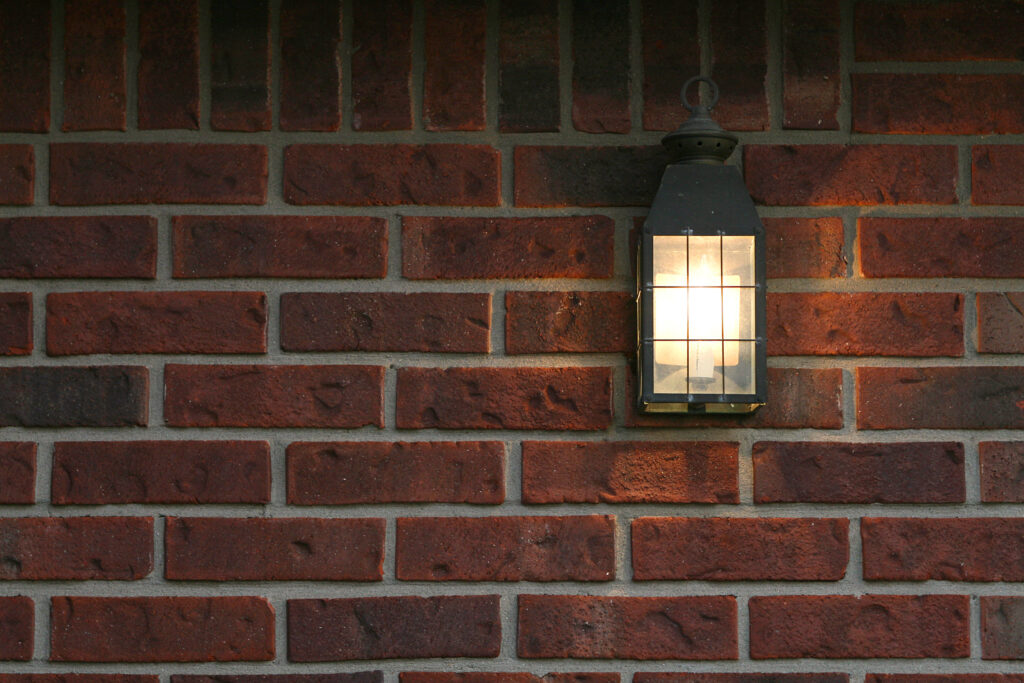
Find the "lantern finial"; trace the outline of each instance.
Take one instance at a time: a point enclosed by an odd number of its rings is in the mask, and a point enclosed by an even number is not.
[[[696,76],[688,80],[684,85],[681,92],[681,100],[684,106],[690,113],[690,117],[675,131],[665,136],[661,143],[674,152],[678,160],[683,163],[701,163],[710,164],[723,163],[731,154],[738,142],[738,137],[722,129],[710,116],[710,112],[718,101],[718,86],[710,77]],[[692,84],[705,81],[711,88],[711,100],[708,105],[698,104],[692,105],[687,98],[687,92]]]

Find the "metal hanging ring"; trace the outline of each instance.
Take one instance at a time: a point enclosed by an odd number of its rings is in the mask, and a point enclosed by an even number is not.
[[[685,108],[692,113],[699,105],[693,105],[688,101],[687,92],[692,84],[702,82],[707,83],[710,88],[711,93],[710,102],[705,108],[710,111],[717,103],[719,99],[719,90],[717,85],[710,77],[696,76],[687,80],[684,84],[681,91],[681,100]],[[699,100],[699,89],[698,91],[698,102]]]

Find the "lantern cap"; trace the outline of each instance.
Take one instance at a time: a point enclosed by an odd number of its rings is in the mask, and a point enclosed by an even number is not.
[[[674,152],[680,163],[721,164],[730,156],[738,142],[738,137],[722,129],[710,116],[710,112],[718,102],[719,92],[717,84],[710,77],[696,76],[686,81],[681,90],[681,100],[684,107],[690,112],[690,116],[679,128],[662,139],[662,144]],[[692,84],[705,81],[711,88],[710,102],[706,105],[700,103],[693,105],[687,100],[687,92]]]

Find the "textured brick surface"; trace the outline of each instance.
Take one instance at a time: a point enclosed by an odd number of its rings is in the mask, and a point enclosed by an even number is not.
[[[482,0],[427,0],[424,35],[423,108],[423,124],[425,129],[431,131],[460,130],[482,130],[485,126],[485,81],[486,6]]]
[[[27,442],[0,442],[0,504],[30,504],[35,502],[36,459],[37,447],[35,443]]]
[[[0,109],[0,132],[47,132],[50,124],[50,91],[49,87],[51,19],[50,5],[44,2],[28,3],[9,1],[0,5],[0,71],[5,75],[0,85],[0,99],[4,104]]]
[[[622,292],[507,292],[505,300],[505,350],[510,354],[573,352],[632,352],[636,346],[636,332],[634,294]]]
[[[382,683],[383,676],[381,671],[365,671],[354,673],[304,674],[273,674],[227,675],[221,674],[209,675],[172,675],[170,679],[171,683]]]
[[[849,521],[844,519],[765,518],[754,519],[641,517],[631,523],[633,579],[638,580],[766,580],[835,581],[844,578],[849,556],[848,535]]]
[[[1024,503],[1024,441],[1006,442],[987,441],[979,443],[981,489],[981,499],[985,502],[1003,502]]]
[[[499,597],[495,595],[449,596],[428,597],[411,596],[288,601],[288,634],[289,660],[295,662],[337,661],[392,658],[456,657],[497,657],[500,649],[501,627],[499,616]]]
[[[724,596],[651,598],[633,597],[598,597],[563,595],[520,595],[518,602],[518,655],[527,658],[568,657],[590,659],[678,659],[697,660],[736,659],[738,655],[735,598]]]
[[[31,353],[33,346],[32,323],[32,294],[27,292],[13,292],[9,293],[0,293],[0,356],[9,355],[27,355]]]
[[[767,272],[768,278],[841,278],[847,275],[847,255],[844,240],[844,233],[841,219],[833,217],[817,218],[764,218]]]
[[[26,673],[24,674],[0,674],[0,682],[5,683],[159,683],[159,675],[131,674],[94,674],[72,673],[67,674],[55,673]]]
[[[605,442],[527,441],[522,444],[522,488],[524,503],[739,503],[737,477],[738,444],[725,442]]]
[[[339,50],[341,38],[341,4],[319,0],[297,0],[282,4],[280,15],[281,52],[280,99],[280,128],[287,131],[304,130],[333,131],[338,129],[341,121],[341,64]]]
[[[63,131],[94,130],[126,130],[126,60],[125,43],[126,17],[123,3],[116,0],[75,0],[64,5],[64,108],[62,126]]]
[[[85,505],[135,503],[267,503],[270,498],[270,448],[268,442],[252,441],[83,441],[79,442],[59,442],[54,445],[51,501],[55,504]]]
[[[266,661],[274,658],[274,611],[267,599],[256,597],[60,597],[51,599],[51,660],[67,662],[199,662],[222,661]]]
[[[34,366],[0,367],[0,426],[51,427],[105,427],[146,426],[148,417],[148,371],[145,367],[122,366],[54,367]]]
[[[1024,150],[1010,145],[980,145],[972,148],[972,188],[971,200],[973,204],[980,205],[995,204],[1024,205]]]
[[[363,2],[353,4],[353,47],[351,55],[353,112],[352,117],[352,129],[362,131],[408,130],[412,127],[411,88],[411,31],[412,3],[408,0],[382,0],[378,2]]]
[[[558,131],[560,122],[559,102],[559,30],[557,5],[543,0],[522,0],[512,3],[502,3],[500,9],[499,44],[499,96],[498,129],[502,132],[513,133]]]
[[[757,442],[752,449],[754,472],[754,500],[758,503],[962,503],[966,499],[964,447],[958,443],[831,443],[809,442]]]
[[[613,516],[586,516],[556,517],[545,516],[461,518],[427,517],[397,519],[396,575],[399,580],[443,581],[605,581],[615,578],[615,521]]]
[[[551,673],[541,676],[527,673],[489,672],[455,673],[433,672],[402,672],[399,679],[401,683],[620,683],[620,674],[614,673]]]
[[[629,35],[620,28],[629,23],[629,3],[624,0],[612,0],[607,2],[573,5],[573,73],[572,118],[575,129],[590,133],[627,133],[630,129],[629,89]]]
[[[270,62],[268,0],[218,0],[211,4],[211,28],[212,36],[210,125],[215,130],[259,131],[271,129],[271,107],[269,90]]]
[[[984,596],[980,598],[982,659],[1024,659],[1024,599],[1012,596],[1000,597]]]
[[[35,166],[34,151],[32,146],[19,144],[0,144],[0,205],[32,205],[34,198],[34,188]]]
[[[786,4],[783,21],[783,126],[788,129],[835,130],[839,128],[838,118],[840,79],[840,59],[839,0],[800,0]]]
[[[1024,292],[987,292],[976,294],[977,322],[977,350],[982,353],[1024,353]]]
[[[849,675],[840,673],[738,673],[734,674],[726,673],[647,673],[639,672],[634,675],[633,683],[849,683],[850,679]]]
[[[712,67],[716,83],[728,97],[721,98],[714,111],[715,120],[723,127],[731,131],[766,130],[769,122],[765,82],[767,71],[766,9],[764,5],[743,0],[717,0],[711,7],[710,23],[712,51]]]
[[[514,189],[515,205],[520,207],[609,206],[649,206],[658,187],[665,165],[670,159],[662,147],[633,147],[531,146],[521,145],[516,147],[514,155]]]
[[[138,67],[138,125],[140,129],[196,129],[200,128],[199,113],[200,86],[199,79],[199,13],[197,0],[183,0],[172,4],[158,0],[142,0],[139,6]]]
[[[1021,683],[1024,679],[1024,675],[991,673],[993,674],[866,674],[864,683]]]
[[[750,656],[755,659],[792,658],[874,658],[884,657],[905,658],[961,658],[969,656],[969,597],[955,595],[866,595],[862,596],[788,596],[754,597],[750,599]]]
[[[15,660],[26,661],[32,659],[34,644],[34,604],[32,600],[25,596],[0,597],[0,660]]]
[[[680,90],[688,75],[700,73],[700,43],[694,40],[680,40],[679,36],[690,36],[698,34],[698,0],[644,0],[641,9],[641,30],[643,73],[643,128],[647,130],[672,131],[688,117],[680,101]]]
[[[169,364],[164,368],[165,390],[164,413],[167,424],[174,426],[232,426],[353,428],[368,425],[383,426],[383,368],[378,366],[344,365],[305,366],[299,365],[187,365]]]

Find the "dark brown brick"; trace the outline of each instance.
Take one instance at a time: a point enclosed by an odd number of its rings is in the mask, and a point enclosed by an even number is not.
[[[1005,659],[1024,660],[1024,599],[1010,596],[1002,597],[981,596],[980,600],[981,606],[981,634],[982,658],[988,660]]]
[[[551,673],[541,676],[527,673],[489,672],[456,673],[438,672],[401,672],[400,677],[400,683],[620,683],[620,675],[616,673]]]
[[[82,505],[144,503],[267,503],[270,499],[270,446],[264,441],[84,441],[80,442],[59,442],[54,445],[51,503]]]
[[[138,128],[143,129],[199,129],[199,24],[197,0],[185,0],[169,3],[158,0],[141,0],[139,7],[138,68]]]
[[[6,505],[15,504],[31,504],[35,502],[36,456],[37,448],[36,443],[26,442],[0,442],[0,504]]]
[[[738,658],[736,602],[733,596],[682,597],[596,597],[572,595],[520,595],[518,618],[518,656],[525,658],[669,659],[708,660]]]
[[[288,503],[295,505],[318,505],[445,502],[455,503],[494,504],[503,503],[505,491],[504,468],[504,446],[499,442],[470,441],[466,442],[371,442],[293,443],[287,448],[287,467]]]
[[[680,98],[680,91],[685,80],[700,73],[700,41],[691,38],[698,35],[698,0],[643,0],[641,12],[641,29],[643,72],[643,128],[647,130],[668,131],[675,130],[687,117]],[[680,39],[687,35],[692,39]]]
[[[866,674],[864,683],[1024,683],[1024,675],[1004,674],[990,674]]]
[[[840,40],[839,35],[840,13],[838,0],[796,0],[786,3],[783,21],[783,127],[788,129],[839,130],[838,117],[840,78]]]
[[[522,487],[523,503],[738,503],[738,444],[726,442],[607,442],[527,441],[522,444]]]
[[[148,417],[148,371],[145,367],[127,366],[93,366],[83,367],[61,366],[20,366],[16,367],[0,367],[0,426],[49,427],[103,427],[146,426]]]
[[[412,8],[410,0],[380,0],[376,2],[362,2],[353,4],[353,46],[351,54],[352,99],[353,103],[352,126],[354,130],[372,131],[407,130],[412,128],[411,83],[411,54]]]
[[[296,662],[338,661],[393,658],[458,657],[497,657],[500,651],[501,625],[499,614],[499,596],[494,595],[424,597],[402,596],[288,601],[288,635],[289,661]]]
[[[629,82],[629,32],[623,28],[629,26],[629,3],[625,0],[608,0],[596,3],[578,3],[573,5],[573,78],[572,117],[575,130],[591,133],[628,133],[630,129]]]
[[[46,326],[47,352],[51,356],[104,353],[266,353],[267,296],[261,292],[69,292],[48,294]]]
[[[156,274],[157,236],[157,222],[155,218],[140,216],[91,216],[87,217],[23,217],[0,220],[0,270],[0,278],[154,278]]]
[[[1024,205],[1024,149],[1009,145],[979,145],[972,148],[972,204],[979,205],[1003,204],[1010,205]]]
[[[608,367],[551,368],[419,368],[407,367],[398,369],[396,426],[401,429],[516,429],[595,430],[607,429],[611,422],[611,374]]]
[[[1024,367],[972,367],[858,368],[856,373],[857,421],[859,429],[1019,429],[1024,427]]]
[[[836,581],[844,578],[849,558],[848,519],[772,518],[747,519],[741,518],[704,518],[642,517],[633,520],[631,527],[633,580],[776,581]]]
[[[158,675],[126,674],[78,674],[74,673],[64,674],[59,673],[51,674],[40,673],[36,674],[28,673],[24,674],[0,674],[0,683],[159,683],[160,679]]]
[[[114,517],[0,518],[3,560],[0,564],[0,580],[137,580],[146,576],[153,570],[153,517]]]
[[[799,658],[963,658],[969,656],[969,597],[954,595],[871,595],[855,596],[834,595],[830,596],[778,596],[750,598],[750,656],[754,659]]]
[[[268,1],[264,0],[217,0],[211,4],[211,127],[216,130],[258,131],[271,129],[271,111],[269,87],[270,63]]]
[[[149,204],[184,203],[261,204],[265,202],[267,186],[267,149],[261,145],[194,144],[177,143],[55,143],[50,145],[50,202],[59,205]]]
[[[403,277],[414,279],[540,278],[611,278],[614,266],[614,222],[605,216],[588,216],[529,218],[408,217],[402,219]]]
[[[0,4],[0,72],[5,76],[0,83],[0,131],[15,132],[46,133],[50,124],[50,6],[47,2],[18,2],[9,0]]]
[[[34,176],[35,172],[34,151],[32,145],[22,144],[0,144],[0,205],[32,205],[34,200]]]
[[[966,499],[964,446],[954,442],[885,443],[758,442],[753,445],[754,499],[755,503],[963,503]]]
[[[226,581],[310,580],[339,581],[379,581],[382,577],[383,547],[385,528],[385,519],[263,519],[190,518],[168,517],[165,534],[166,578],[172,580]]]
[[[505,346],[507,354],[574,352],[617,352],[630,353],[635,350],[636,334],[634,294],[622,292],[506,292]]]
[[[514,183],[515,205],[520,207],[609,206],[649,206],[659,185],[664,168],[669,159],[663,147],[649,147],[517,146],[514,155]]]
[[[751,131],[766,130],[770,124],[765,86],[767,71],[766,5],[745,0],[716,0],[711,7],[711,20],[712,66],[715,80],[724,94],[714,110],[714,119],[727,130]]]
[[[290,673],[284,674],[226,675],[221,674],[209,675],[172,675],[170,679],[171,683],[383,683],[383,675],[381,671],[365,671],[353,673],[303,674]]]
[[[374,292],[332,293],[286,293],[281,296],[281,347],[287,351],[402,351],[487,353],[490,349],[490,331],[491,303],[489,294],[455,293],[394,293]]]
[[[431,131],[464,130],[483,130],[485,126],[485,82],[486,7],[484,0],[427,0],[425,9],[423,92],[423,124],[425,129]]]
[[[957,157],[955,147],[936,145],[747,145],[743,148],[745,180],[754,201],[763,205],[885,205],[908,204],[952,204],[956,202]]]
[[[963,295],[950,293],[769,293],[767,299],[767,353],[776,356],[803,355],[964,356],[964,317]]]
[[[1019,503],[1024,502],[1024,441],[1002,442],[987,441],[979,443],[981,490],[981,498],[983,502],[1000,502]]]
[[[558,5],[544,0],[519,0],[515,2],[501,3],[499,37],[499,97],[498,130],[507,133],[538,132],[554,132],[560,130]]]
[[[341,70],[339,48],[341,37],[341,3],[330,0],[294,0],[282,4],[280,16],[281,49],[280,128],[287,131],[305,130],[326,131],[338,130],[341,120]]]
[[[255,216],[176,216],[172,219],[174,248],[174,278],[255,277],[340,278],[380,278],[387,273],[387,224],[384,218],[339,216]]]
[[[172,426],[298,427],[353,428],[368,425],[383,426],[383,367],[358,365],[182,365],[170,364],[165,367],[165,421]]]
[[[635,673],[632,683],[849,683],[850,679],[849,674],[837,673],[738,673],[734,674],[726,673]]]
[[[1024,251],[1024,219],[1020,218],[859,218],[858,226],[861,272],[866,277],[1024,277],[1024,261],[1017,256]]]
[[[30,355],[33,348],[32,325],[32,294],[28,292],[0,293],[0,355]]]
[[[768,278],[844,278],[847,273],[847,257],[842,219],[837,217],[817,218],[766,218],[761,219],[766,229],[766,257]]]
[[[494,148],[484,145],[434,144],[421,145],[407,144],[344,145],[293,144],[286,147],[284,161],[284,197],[288,203],[300,205],[349,205],[362,206],[411,204],[441,206],[469,205],[476,206],[496,206],[499,202],[500,153]]]
[[[401,518],[397,519],[396,575],[399,580],[424,581],[607,581],[615,578],[615,518],[607,515],[560,517],[546,516],[461,518],[427,517]]]
[[[12,660],[27,661],[32,659],[34,646],[34,604],[31,598],[23,596],[13,596],[9,597],[0,597],[0,660]]]
[[[274,659],[274,610],[266,599],[258,597],[60,597],[51,598],[51,660],[71,662],[199,662],[222,661],[267,661]]]
[[[1024,292],[986,292],[976,294],[977,320],[977,350],[982,353],[1024,353]]]
[[[64,107],[62,127],[63,131],[96,130],[126,130],[126,63],[125,40],[126,22],[125,9],[121,0],[74,0],[64,5]]]

